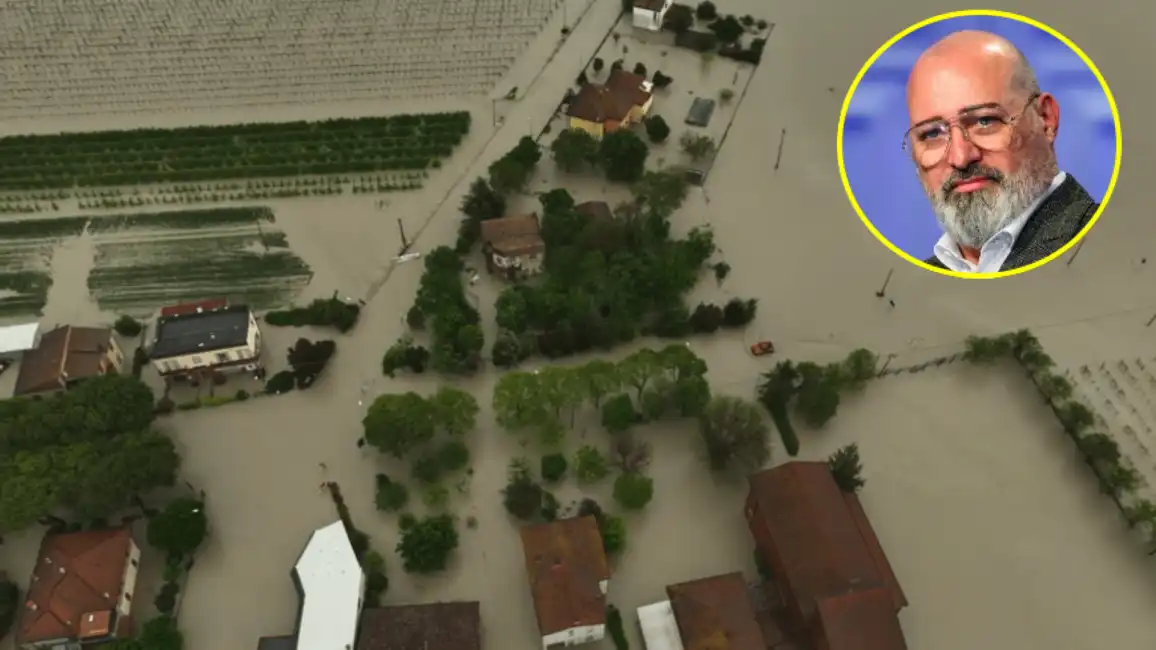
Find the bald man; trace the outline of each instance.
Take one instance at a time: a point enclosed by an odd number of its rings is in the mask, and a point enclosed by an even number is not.
[[[914,160],[919,177],[944,233],[926,264],[963,273],[987,273],[1012,270],[1042,260],[1072,240],[1090,220],[1099,206],[1075,179],[1058,168],[1054,146],[1061,116],[1056,98],[1040,89],[1035,74],[1021,51],[1004,38],[985,32],[960,30],[942,39],[926,50],[917,61],[908,79],[907,96],[910,125],[903,144]]]

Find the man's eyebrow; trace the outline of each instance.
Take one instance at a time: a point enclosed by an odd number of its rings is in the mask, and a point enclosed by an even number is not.
[[[1002,105],[998,102],[988,102],[984,103],[976,104],[966,106],[959,110],[957,115],[962,115],[979,110],[1002,108]],[[947,118],[938,115],[923,120],[912,125],[909,129],[914,129],[926,125],[934,123],[947,121]]]

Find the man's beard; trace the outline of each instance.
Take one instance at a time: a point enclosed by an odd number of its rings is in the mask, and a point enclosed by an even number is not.
[[[1056,173],[1054,158],[1044,155],[1032,156],[1015,174],[1007,175],[997,169],[974,163],[962,169],[955,170],[943,185],[935,191],[927,194],[942,229],[959,245],[978,250],[997,233],[1021,216],[1049,187]],[[953,185],[969,179],[988,179],[992,185],[971,192],[956,192],[951,189]]]

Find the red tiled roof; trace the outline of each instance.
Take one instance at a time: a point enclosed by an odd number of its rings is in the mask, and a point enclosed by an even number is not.
[[[528,214],[481,221],[481,238],[483,243],[492,247],[494,251],[504,255],[517,256],[544,252],[545,244],[541,237],[539,221],[536,214]]]
[[[667,592],[685,650],[766,650],[768,646],[760,628],[742,573],[731,573],[668,586]]]
[[[896,610],[906,603],[878,541],[864,514],[857,517],[852,511],[857,501],[846,499],[835,483],[825,463],[794,461],[750,476],[750,489],[759,514],[765,521],[774,549],[760,549],[777,580],[784,582],[805,620],[813,620],[819,601],[829,596],[845,594],[849,589],[869,589],[882,586],[891,590]]]
[[[650,98],[650,94],[642,89],[642,83],[646,81],[645,77],[619,69],[611,71],[605,85],[593,84],[585,84],[570,102],[567,115],[587,122],[602,123],[609,121],[622,121],[628,116],[632,108],[644,105]]]
[[[825,650],[908,650],[897,616],[892,595],[884,586],[873,589],[856,591],[840,596],[823,599],[818,606],[818,615],[822,634],[826,643]]]
[[[601,625],[605,623],[606,600],[599,583],[610,578],[610,572],[597,522],[593,515],[522,527],[521,532],[526,567],[540,632],[543,636],[579,626]]]
[[[89,378],[103,374],[105,356],[109,350],[112,331],[107,328],[77,327],[66,325],[56,328],[44,334],[36,348],[26,352],[21,362],[14,392],[16,396],[35,394],[61,389],[66,381]]]
[[[480,606],[477,601],[420,604],[366,609],[362,614],[356,650],[480,650]]]
[[[50,535],[44,538],[33,573],[18,634],[18,644],[31,643],[55,639],[77,639],[85,614],[115,610],[124,586],[122,582],[132,545],[131,532],[126,528]]]

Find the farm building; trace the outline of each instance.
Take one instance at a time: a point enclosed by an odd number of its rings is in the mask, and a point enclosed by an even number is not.
[[[384,607],[368,609],[362,614],[356,650],[481,650],[481,626],[480,603],[473,602],[448,602]]]
[[[716,105],[715,100],[711,99],[696,97],[693,101],[684,122],[690,126],[706,127],[709,123]]]
[[[727,650],[766,650],[770,648],[763,636],[749,592],[748,586],[740,573],[732,573],[667,586],[668,600],[638,608],[638,617],[647,650],[679,650],[717,647],[716,641],[725,639]]]
[[[153,340],[149,348],[149,359],[163,377],[187,376],[218,371],[235,370],[252,371],[258,369],[261,352],[261,333],[251,310],[245,305],[230,306],[222,298],[163,308],[156,323]]]
[[[605,638],[606,602],[610,571],[597,521],[592,515],[522,527],[521,535],[526,567],[543,649],[554,650],[561,646],[580,645]]]
[[[825,462],[791,462],[751,475],[745,512],[762,564],[768,568],[774,580],[766,585],[768,602],[772,605],[771,616],[763,617],[763,631],[770,647],[793,642],[798,646],[820,650],[906,650],[907,646],[896,614],[908,603],[886,556],[856,495],[839,490]]]
[[[123,362],[123,356],[111,329],[64,325],[45,333],[35,348],[26,351],[20,364],[14,391],[15,396],[40,395],[63,391],[86,379],[103,375],[119,373]]]
[[[634,0],[632,15],[632,23],[635,28],[656,32],[661,31],[663,26],[665,17],[667,12],[673,4],[673,0]]]
[[[140,551],[127,527],[47,535],[42,542],[16,633],[17,648],[35,648],[80,647],[133,635],[132,596],[135,589],[139,567]]]
[[[539,221],[537,214],[529,214],[486,220],[481,223],[481,238],[488,271],[493,274],[512,280],[536,274],[541,272],[545,249],[545,244],[541,237]]]
[[[599,139],[605,134],[641,122],[650,111],[653,101],[653,84],[640,75],[615,68],[610,74],[604,85],[588,83],[571,99],[567,112],[570,128],[582,129]]]
[[[295,634],[261,638],[258,642],[258,650],[312,650],[326,648],[355,648],[364,592],[364,575],[343,523],[338,521],[313,531],[291,573],[299,598],[299,607]]]

